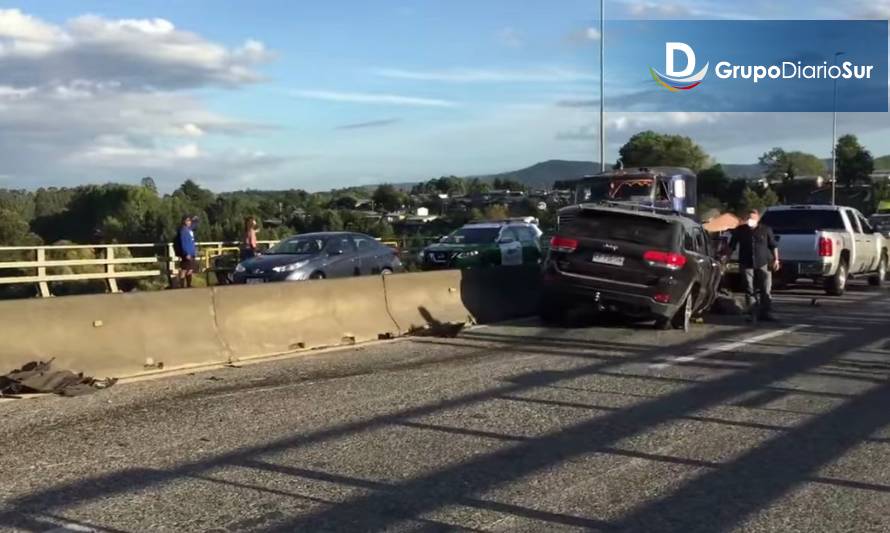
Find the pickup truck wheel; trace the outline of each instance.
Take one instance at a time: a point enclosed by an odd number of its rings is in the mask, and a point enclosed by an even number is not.
[[[847,280],[847,266],[846,262],[841,262],[838,267],[836,274],[826,280],[825,287],[826,293],[831,296],[842,296],[845,291]]]
[[[886,277],[887,271],[887,261],[888,259],[886,255],[882,256],[882,257],[877,270],[875,274],[868,279],[870,286],[876,286],[878,287],[883,286]]]

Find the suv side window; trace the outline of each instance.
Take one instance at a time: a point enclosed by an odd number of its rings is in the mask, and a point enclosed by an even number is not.
[[[697,251],[696,246],[696,242],[695,238],[692,234],[690,228],[684,228],[684,249],[688,251]]]
[[[694,234],[696,245],[696,249],[700,254],[705,255],[710,255],[709,252],[708,240],[705,234],[701,228],[694,228]]]

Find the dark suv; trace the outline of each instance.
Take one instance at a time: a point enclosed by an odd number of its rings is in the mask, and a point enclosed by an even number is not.
[[[713,302],[721,276],[720,267],[712,254],[710,240],[701,225],[693,220],[679,215],[654,213],[638,210],[581,204],[559,210],[557,234],[552,238],[549,253],[544,266],[544,291],[541,306],[541,316],[547,321],[562,321],[567,309],[577,305],[590,304],[602,310],[608,310],[632,317],[655,320],[659,328],[688,329],[691,318],[707,309]]]

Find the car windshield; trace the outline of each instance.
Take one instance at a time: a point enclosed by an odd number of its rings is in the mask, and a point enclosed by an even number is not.
[[[819,209],[812,210],[802,209],[791,209],[787,210],[767,211],[762,218],[763,223],[771,228],[775,233],[794,234],[807,234],[822,230],[845,230],[844,224],[840,212],[835,210]]]
[[[560,224],[559,231],[568,235],[591,238],[608,241],[619,241],[628,242],[672,250],[676,240],[677,228],[676,224],[657,218],[637,215],[632,213],[623,213],[600,211],[591,211],[583,210],[575,217],[566,217],[566,223]]]
[[[265,255],[287,255],[310,254],[318,254],[324,247],[326,241],[322,238],[318,238],[301,237],[283,240],[269,249]]]
[[[653,178],[637,178],[607,179],[603,178],[585,181],[581,187],[579,200],[583,202],[616,201],[627,201],[637,203],[651,201],[653,189]],[[664,201],[669,198],[667,192],[665,183],[659,182],[655,192],[656,201]]]
[[[476,228],[462,228],[443,238],[441,242],[452,244],[485,244],[494,243],[497,239],[501,229],[497,227],[487,228]]]

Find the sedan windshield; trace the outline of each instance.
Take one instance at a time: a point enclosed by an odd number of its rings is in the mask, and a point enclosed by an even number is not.
[[[452,244],[485,244],[494,243],[497,239],[500,233],[500,228],[495,227],[491,228],[462,228],[443,238],[441,242]]]
[[[287,255],[310,254],[317,254],[324,248],[325,240],[321,238],[314,238],[301,237],[283,240],[268,250],[267,255]]]

